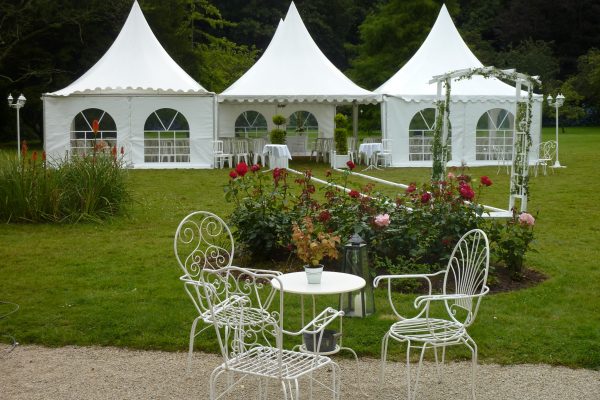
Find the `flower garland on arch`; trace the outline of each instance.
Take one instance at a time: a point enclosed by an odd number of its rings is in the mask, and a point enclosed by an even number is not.
[[[495,77],[501,80],[508,80],[520,85],[522,81],[525,85],[528,93],[526,102],[520,101],[516,105],[515,125],[518,129],[514,145],[513,173],[511,179],[511,195],[520,195],[527,196],[529,191],[528,185],[529,181],[527,174],[528,170],[528,153],[532,144],[531,131],[533,96],[533,86],[542,84],[536,77],[510,70],[502,70],[492,66],[467,69],[460,71],[455,71],[433,78],[439,82],[443,79],[446,92],[445,101],[436,100],[436,124],[432,147],[433,166],[432,171],[432,181],[444,180],[447,157],[447,150],[450,134],[446,137],[446,142],[442,144],[443,129],[442,118],[445,116],[449,134],[450,130],[449,120],[450,108],[451,80],[459,81],[469,79],[476,75],[486,78]]]

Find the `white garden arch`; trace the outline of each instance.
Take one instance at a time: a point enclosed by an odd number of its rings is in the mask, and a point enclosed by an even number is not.
[[[529,179],[528,175],[529,163],[529,151],[532,144],[531,127],[533,107],[533,86],[541,84],[538,78],[511,70],[501,70],[494,67],[483,67],[458,70],[435,76],[428,83],[437,83],[437,92],[436,127],[432,147],[433,158],[432,181],[444,180],[447,161],[447,150],[449,134],[451,87],[451,82],[469,79],[474,76],[490,77],[515,82],[515,99],[513,113],[516,117],[513,129],[513,144],[509,203],[508,210],[516,209],[516,202],[520,200],[520,211],[526,211],[529,191]],[[522,97],[525,91],[527,97]]]

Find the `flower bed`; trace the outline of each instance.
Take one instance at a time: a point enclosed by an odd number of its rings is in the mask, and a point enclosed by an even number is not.
[[[375,272],[406,273],[436,271],[444,267],[456,242],[467,231],[474,228],[482,228],[488,233],[497,262],[509,266],[514,276],[518,276],[523,269],[523,259],[533,240],[533,217],[525,212],[508,220],[491,220],[483,218],[484,210],[477,202],[477,196],[493,182],[486,176],[476,180],[465,174],[449,173],[446,180],[422,185],[412,184],[394,199],[375,192],[371,183],[362,188],[348,188],[348,177],[355,164],[348,162],[349,169],[337,180],[331,172],[327,172],[328,184],[316,189],[310,170],[292,178],[285,169],[274,169],[270,174],[260,172],[260,166],[249,167],[242,162],[231,172],[226,191],[227,200],[235,203],[236,207],[229,220],[237,228],[235,233],[238,243],[255,259],[284,259],[297,250],[292,239],[293,224],[311,218],[315,230],[341,237],[341,246],[356,232],[369,244],[371,267]]]

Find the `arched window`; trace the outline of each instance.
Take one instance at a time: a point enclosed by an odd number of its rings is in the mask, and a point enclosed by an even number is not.
[[[290,136],[306,134],[316,138],[318,134],[318,123],[316,117],[311,113],[307,111],[294,111],[289,117],[287,121],[286,127],[287,135]]]
[[[421,110],[414,115],[409,125],[409,161],[427,161],[432,160],[432,145],[434,133],[436,125],[435,116],[436,112],[435,108],[428,108]],[[447,160],[451,160],[451,131],[449,131],[449,137],[448,156]]]
[[[144,162],[179,162],[181,163],[190,161],[190,143],[189,139],[190,135],[188,122],[184,116],[176,110],[167,108],[155,110],[147,119],[144,126]]]
[[[487,111],[479,118],[476,130],[476,160],[511,160],[512,158],[514,115],[506,109],[495,108]]]
[[[252,138],[262,138],[266,136],[268,131],[266,118],[262,114],[256,111],[243,111],[237,118],[235,122],[235,137]]]
[[[95,145],[98,150],[109,149],[117,144],[117,131],[115,121],[108,113],[103,110],[95,108],[90,108],[82,111],[75,116],[71,124],[70,141],[71,153],[77,155],[85,155],[93,150]],[[93,129],[94,121],[98,121],[98,133],[94,134]]]

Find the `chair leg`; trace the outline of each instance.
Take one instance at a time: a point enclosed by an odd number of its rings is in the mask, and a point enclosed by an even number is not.
[[[389,332],[387,332],[384,336],[382,340],[381,351],[381,357],[380,378],[380,382],[383,386],[384,382],[385,374],[385,365],[387,356],[387,352],[389,339]]]
[[[417,368],[417,372],[413,391],[413,395],[412,400],[416,400],[416,396],[417,392],[421,369],[425,351],[427,347],[428,346],[424,343],[421,350],[421,354],[419,359],[419,363]]]
[[[192,362],[193,352],[195,337],[195,332],[197,324],[200,319],[200,317],[198,317],[193,321],[190,333],[189,349],[188,353],[187,368],[187,373],[190,374],[191,372],[191,366]]]
[[[475,342],[468,334],[464,340],[465,345],[471,350],[472,354],[472,373],[471,371],[472,386],[471,390],[472,392],[472,399],[474,400],[476,399],[475,392],[476,377],[477,357],[477,346]]]

